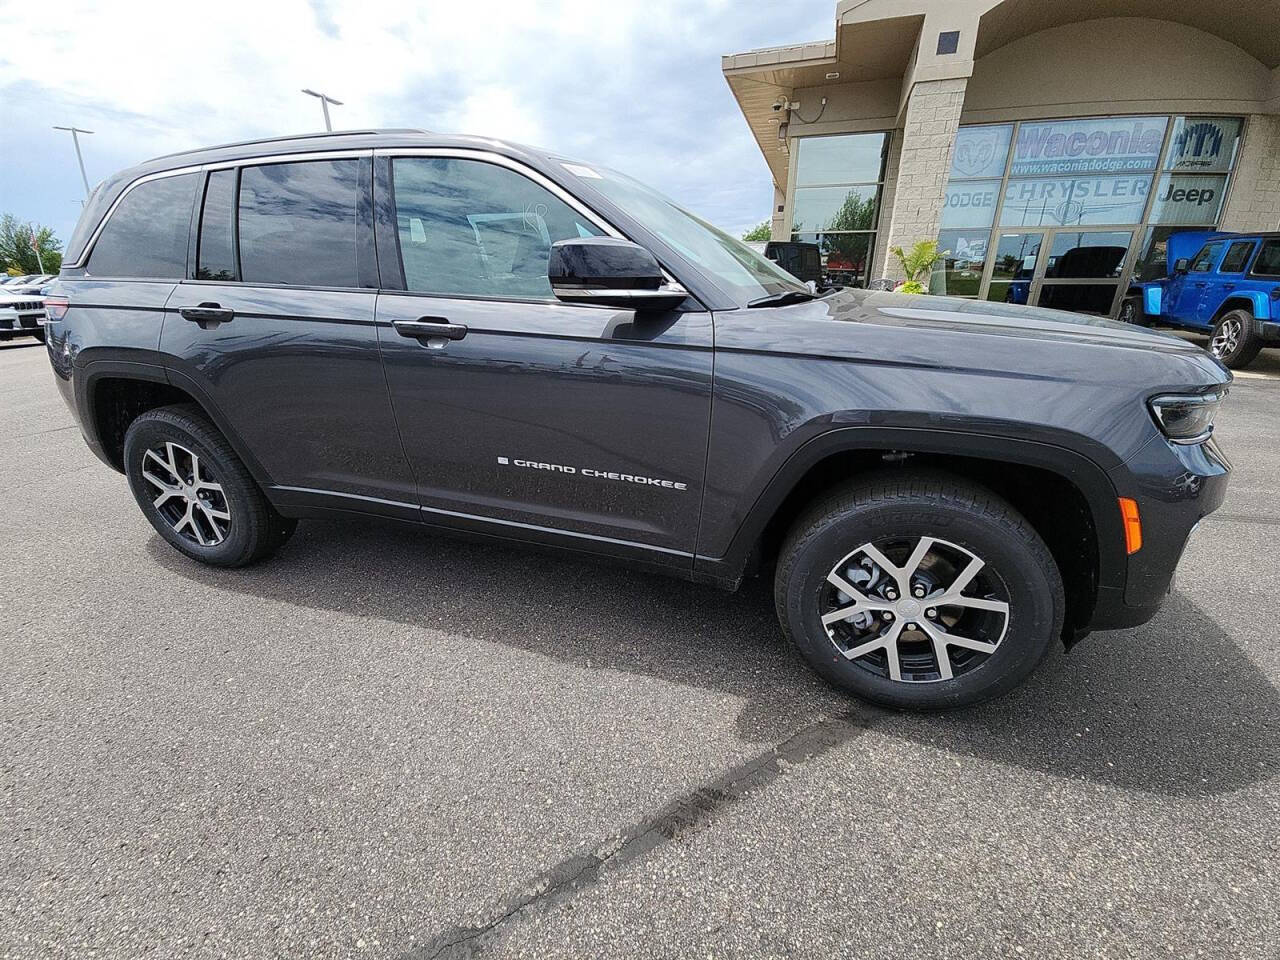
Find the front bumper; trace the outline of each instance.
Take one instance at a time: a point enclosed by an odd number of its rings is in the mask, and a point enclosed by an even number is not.
[[[1088,629],[1117,629],[1137,626],[1151,619],[1173,588],[1175,573],[1192,532],[1203,519],[1222,505],[1232,467],[1214,439],[1196,445],[1176,445],[1157,435],[1127,462],[1110,472],[1119,496],[1131,497],[1138,502],[1144,542],[1140,550],[1128,557],[1124,584],[1099,584],[1097,602]]]
[[[0,310],[0,336],[11,335],[28,335],[36,333],[44,326],[47,321],[46,315],[43,311],[18,313],[11,311]]]

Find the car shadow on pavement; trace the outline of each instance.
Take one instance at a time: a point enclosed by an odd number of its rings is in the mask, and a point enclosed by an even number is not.
[[[787,645],[776,623],[769,584],[752,580],[737,594],[598,563],[432,536],[392,524],[305,522],[275,560],[240,571],[217,570],[188,561],[155,536],[148,549],[158,564],[175,574],[218,589],[319,609],[426,627],[530,651],[582,668],[624,671],[728,693],[745,701],[736,731],[748,743],[777,743],[804,726],[841,713],[884,735],[903,737],[942,750],[1049,774],[1171,795],[1201,795],[1235,791],[1280,772],[1280,694],[1223,629],[1183,595],[1175,595],[1152,623],[1136,630],[1095,635],[1067,654],[1057,648],[1025,685],[997,702],[948,713],[916,716],[867,706],[835,690],[813,675]]]

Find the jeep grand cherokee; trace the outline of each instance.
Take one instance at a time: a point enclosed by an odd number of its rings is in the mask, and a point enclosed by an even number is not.
[[[752,573],[772,574],[781,628],[818,673],[857,695],[891,705],[933,709],[992,697],[1021,682],[1055,641],[1071,644],[1093,629],[1129,627],[1149,620],[1168,591],[1189,534],[1222,501],[1230,468],[1210,434],[1231,375],[1204,351],[1176,339],[1104,320],[1007,304],[843,290],[818,295],[770,262],[637,181],[600,167],[495,140],[377,130],[238,144],[159,158],[122,172],[98,187],[85,209],[48,302],[47,349],[58,384],[96,455],[125,476],[144,516],[175,549],[202,563],[238,567],[269,556],[305,517],[387,517],[449,531],[601,556],[731,589]]]

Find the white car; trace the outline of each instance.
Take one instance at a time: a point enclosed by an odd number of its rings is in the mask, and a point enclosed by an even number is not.
[[[32,336],[43,342],[45,333],[44,326],[46,319],[44,300],[39,294],[10,293],[0,286],[0,341],[5,341],[19,337]]]

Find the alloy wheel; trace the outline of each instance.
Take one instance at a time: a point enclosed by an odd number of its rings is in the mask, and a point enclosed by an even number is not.
[[[188,540],[201,546],[215,546],[223,542],[229,533],[232,517],[223,487],[206,464],[190,449],[170,441],[159,447],[148,448],[143,457],[142,476],[158,492],[151,503],[174,531]]]
[[[859,546],[832,567],[820,591],[821,623],[840,655],[873,674],[899,682],[935,682],[949,680],[977,668],[993,654],[1007,632],[1010,612],[1008,589],[996,571],[972,551],[947,541],[927,536],[918,538],[886,538]]]
[[[1217,359],[1222,359],[1235,352],[1239,343],[1243,330],[1240,320],[1230,316],[1220,323],[1211,340],[1210,351]]]

